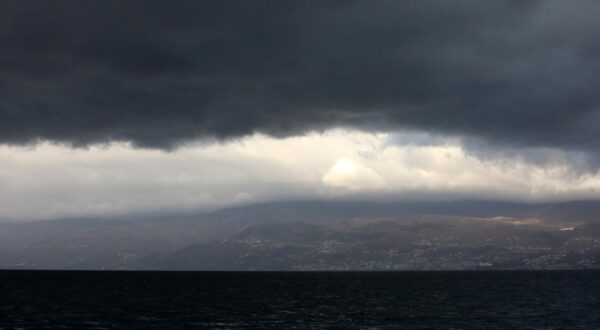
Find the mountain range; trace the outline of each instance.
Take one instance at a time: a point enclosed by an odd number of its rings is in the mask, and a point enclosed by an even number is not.
[[[30,222],[0,223],[0,267],[4,269],[225,270],[451,270],[474,269],[575,269],[600,268],[600,202],[591,201],[539,204],[475,201],[435,202],[329,202],[299,201],[249,205],[195,215],[126,219],[62,219]]]

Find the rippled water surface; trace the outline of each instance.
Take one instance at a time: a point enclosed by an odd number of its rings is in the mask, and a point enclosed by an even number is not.
[[[466,272],[327,272],[306,273],[268,272],[104,272],[4,271],[0,273],[0,329],[25,328],[67,328],[88,329],[123,328],[157,329],[180,328],[348,328],[544,328],[600,328],[600,271]]]

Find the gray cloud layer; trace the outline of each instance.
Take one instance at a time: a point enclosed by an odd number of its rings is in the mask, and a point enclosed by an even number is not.
[[[166,148],[194,138],[229,138],[259,131],[280,137],[335,126],[388,130],[410,128],[445,134],[464,135],[509,145],[594,150],[600,142],[600,80],[600,2],[592,1],[341,1],[216,1],[124,1],[50,1],[46,2],[2,1],[0,8],[0,143],[23,144],[45,139],[76,144],[126,140],[140,146]]]

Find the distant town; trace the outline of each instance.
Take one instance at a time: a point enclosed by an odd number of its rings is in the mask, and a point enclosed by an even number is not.
[[[130,220],[124,219],[78,219],[0,224],[0,269],[95,269],[118,270],[280,270],[303,271],[346,270],[469,270],[514,269],[587,269],[600,268],[600,224],[595,219],[599,204],[594,202],[561,205],[558,212],[556,205],[542,206],[524,206],[520,204],[459,203],[439,204],[407,204],[333,203],[292,202],[248,206],[189,216]]]

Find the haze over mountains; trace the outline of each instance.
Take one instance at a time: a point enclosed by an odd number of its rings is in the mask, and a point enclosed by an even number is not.
[[[537,204],[471,201],[451,202],[399,202],[395,203],[306,201],[259,204],[227,209],[201,215],[129,220],[76,219],[0,224],[0,266],[5,269],[140,269],[191,270],[418,270],[443,269],[537,269],[599,268],[600,261],[600,203],[595,201]]]

